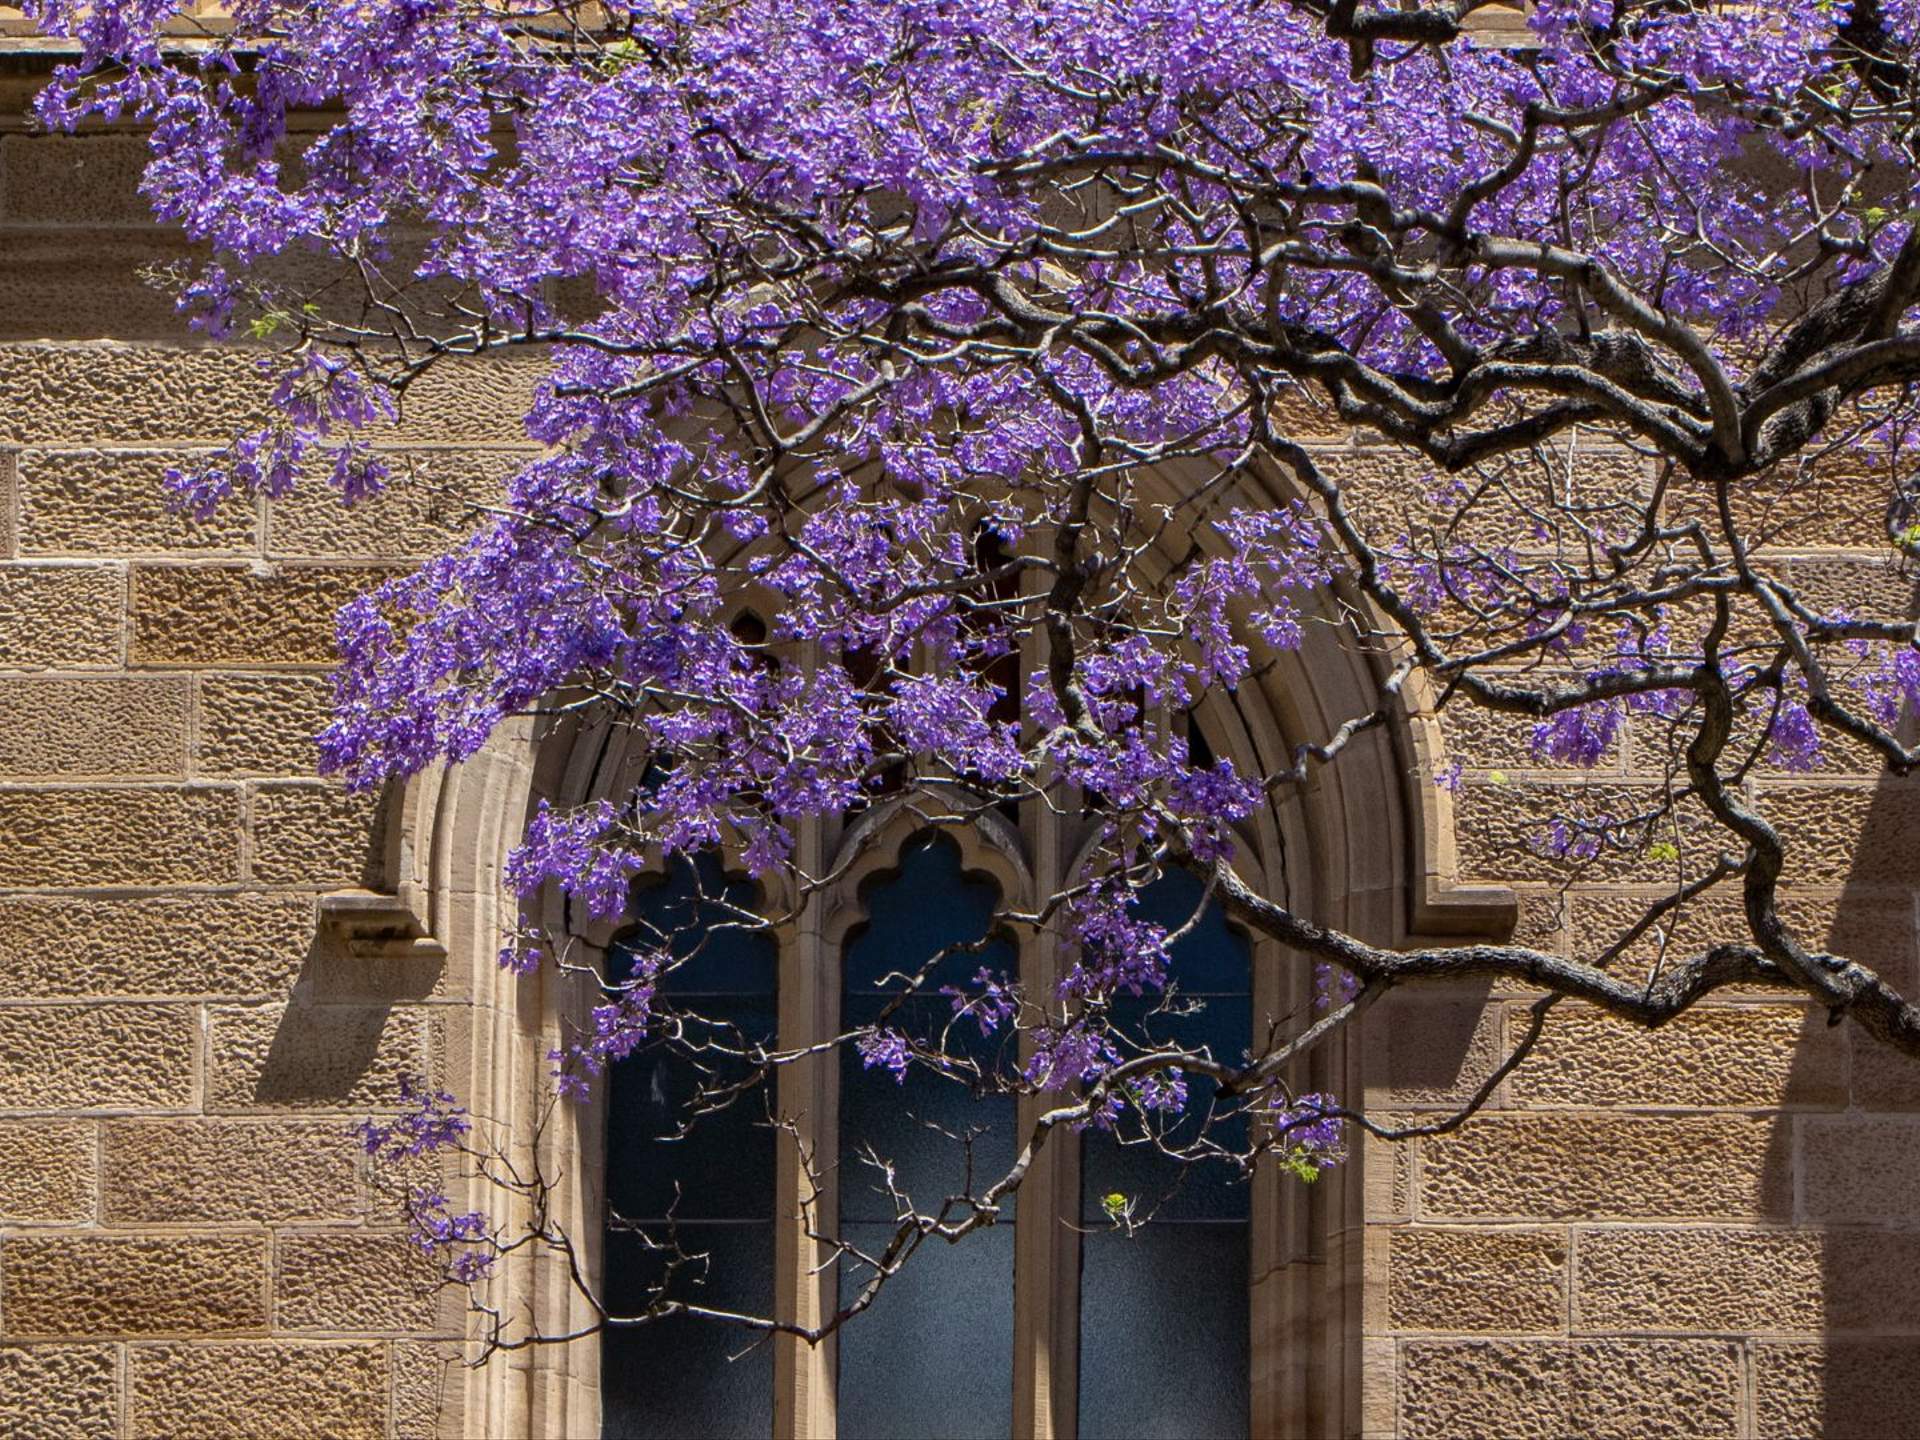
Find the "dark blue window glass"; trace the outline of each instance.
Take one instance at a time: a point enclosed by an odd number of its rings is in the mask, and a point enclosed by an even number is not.
[[[843,1437],[1004,1437],[1012,1427],[1013,1233],[1005,1220],[954,1245],[929,1241],[882,1290],[873,1307],[843,1328],[839,1336],[838,1433]],[[947,1052],[967,1054],[988,1071],[1013,1064],[1007,1033],[983,1036],[971,1016],[954,1023],[952,1000],[940,988],[968,984],[981,966],[1011,974],[1018,963],[1012,946],[989,937],[997,896],[992,884],[964,875],[956,844],[930,836],[907,847],[900,871],[865,895],[868,921],[849,943],[844,960],[842,1018],[848,1028],[879,1021],[920,1039],[945,1037]],[[838,1214],[842,1238],[873,1254],[888,1241],[895,1209],[877,1170],[859,1157],[869,1148],[894,1164],[895,1182],[922,1214],[938,1210],[941,1200],[967,1189],[967,1146],[957,1137],[970,1136],[975,1190],[1006,1169],[1015,1154],[1015,1108],[1010,1096],[976,1095],[970,1087],[914,1067],[901,1085],[885,1067],[867,1069],[850,1047],[842,1059]],[[864,1266],[842,1259],[842,1294],[850,1299],[872,1276]]]
[[[1084,1137],[1079,1405],[1079,1433],[1090,1440],[1246,1436],[1249,1425],[1250,1311],[1249,1190],[1223,1166],[1178,1164],[1148,1144],[1124,1144],[1113,1134],[1089,1130]],[[1174,1013],[1155,1013],[1157,996],[1116,1001],[1115,1018],[1131,1033],[1152,1041],[1209,1047],[1217,1060],[1240,1062],[1252,1039],[1251,948],[1211,902],[1171,952],[1170,975],[1179,988]],[[1193,877],[1174,872],[1141,895],[1143,915],[1171,929],[1184,926],[1200,907],[1205,891]],[[1169,1145],[1195,1139],[1212,1091],[1211,1082],[1191,1079],[1188,1119],[1165,1130]],[[1113,1227],[1104,1212],[1105,1196],[1125,1195],[1147,1221],[1130,1235]],[[1227,1145],[1245,1143],[1244,1122],[1216,1123],[1214,1133]],[[1121,1135],[1138,1135],[1138,1126],[1122,1125]]]
[[[687,1056],[645,1047],[610,1068],[606,1180],[610,1212],[605,1254],[605,1299],[613,1314],[629,1313],[645,1305],[664,1281],[669,1295],[696,1304],[766,1315],[772,1306],[776,1134],[766,1123],[770,1098],[761,1086],[687,1126],[687,1102],[702,1085],[743,1080],[750,1072],[738,1063],[702,1057],[703,1074]],[[602,1334],[603,1434],[625,1440],[653,1437],[768,1434],[772,1424],[772,1345],[737,1327],[685,1317]],[[611,980],[630,976],[636,951],[665,947],[685,960],[661,986],[669,997],[735,1034],[769,1042],[775,1036],[777,949],[771,937],[739,926],[739,911],[753,911],[753,886],[724,878],[717,860],[703,857],[638,890],[633,930],[610,951]],[[664,1249],[670,1216],[683,1262],[671,1276]]]

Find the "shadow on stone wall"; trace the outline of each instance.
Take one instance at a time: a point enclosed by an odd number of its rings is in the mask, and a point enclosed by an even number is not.
[[[441,1026],[433,1007],[419,1003],[440,998],[446,974],[443,959],[362,959],[344,953],[329,937],[317,934],[291,993],[285,1004],[227,1008],[211,1017],[210,1107],[391,1107],[401,1079],[440,1075]]]
[[[1790,1229],[1763,1238],[1727,1278],[1755,1300],[1750,1351],[1754,1434],[1762,1438],[1822,1436],[1826,1440],[1888,1440],[1920,1436],[1920,1112],[1920,1061],[1897,1053],[1850,1023],[1815,1008],[1806,1015],[1788,1086],[1788,1107],[1778,1111],[1768,1157],[1769,1177],[1791,1188]],[[1913,996],[1920,969],[1916,946],[1913,877],[1920,866],[1920,783],[1887,777],[1872,785],[1780,783],[1760,786],[1761,799],[1802,864],[1786,880],[1811,887],[1826,877],[1806,855],[1853,857],[1824,899],[1809,887],[1790,911],[1807,943],[1865,963]]]
[[[444,1026],[433,1002],[446,999],[448,968],[444,952],[408,951],[405,946],[357,947],[342,931],[322,923],[314,928],[302,966],[284,1003],[216,1010],[210,1017],[209,1106],[384,1108],[393,1105],[401,1079],[429,1078],[444,1084]],[[378,804],[373,823],[360,833],[364,852],[355,856],[362,884],[377,892],[390,889],[392,858],[388,852],[394,795],[390,793]]]

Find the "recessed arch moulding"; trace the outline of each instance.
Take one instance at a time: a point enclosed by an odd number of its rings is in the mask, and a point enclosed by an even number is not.
[[[553,1105],[549,1055],[584,1019],[595,998],[590,983],[547,966],[525,977],[501,969],[497,959],[505,934],[526,920],[573,939],[580,962],[595,964],[618,927],[584,923],[550,892],[524,906],[502,886],[503,865],[540,801],[567,806],[628,795],[645,765],[631,731],[557,712],[505,722],[479,754],[456,766],[422,773],[388,797],[383,886],[326,897],[322,919],[350,949],[372,957],[445,955],[449,989],[470,1002],[450,1041],[442,1080],[509,1151],[536,1146],[553,1187],[551,1223],[568,1231],[595,1266],[604,1201],[598,1166],[604,1122],[596,1103]],[[1404,691],[1393,725],[1368,731],[1332,765],[1321,766],[1247,833],[1244,864],[1292,907],[1376,944],[1504,937],[1514,926],[1515,898],[1505,888],[1459,884],[1450,793],[1432,782],[1445,760],[1430,695],[1416,675]],[[1360,1341],[1365,1184],[1368,1150],[1357,1146],[1351,1161],[1314,1187],[1272,1185],[1256,1198],[1255,1433],[1356,1433],[1366,1398]],[[1361,650],[1329,608],[1321,608],[1297,652],[1283,653],[1235,698],[1211,697],[1198,717],[1214,750],[1265,771],[1290,763],[1294,745],[1327,737],[1341,722],[1376,706],[1386,661]],[[853,822],[819,823],[798,838],[798,860],[816,874],[844,862],[846,881],[808,906],[781,937],[781,1024],[832,1024],[834,945],[856,924],[859,879],[886,866],[911,827],[882,808]],[[567,1437],[598,1432],[598,1345],[590,1340],[497,1352],[452,1387],[453,1429],[468,1436]],[[590,1326],[592,1315],[559,1256],[530,1249],[507,1257],[488,1297],[523,1333],[566,1334]],[[1008,897],[1046,893],[1074,852],[1074,836],[1036,835],[1036,827],[1064,823],[1052,816],[982,828],[962,841],[969,867],[988,872]],[[777,1353],[778,1434],[831,1434],[832,1357],[786,1341]],[[1304,1014],[1312,996],[1312,965],[1265,942],[1256,949],[1256,1014]],[[1023,1434],[1071,1434],[1072,1384],[1056,1373],[1019,1377],[1015,1422]],[[779,1303],[804,1313],[829,1301],[799,1226],[788,1226],[779,1243]],[[1358,1036],[1347,1034],[1316,1054],[1296,1083],[1359,1097],[1369,1076]],[[1061,1333],[1073,1323],[1071,1296],[1016,1312],[1016,1351],[1071,1352]],[[780,1104],[790,1114],[830,1102],[832,1065],[783,1076]],[[1021,1266],[1059,1269],[1042,1226],[1019,1226]],[[528,1217],[501,1213],[502,1193],[477,1184],[470,1203],[512,1226]],[[1042,1170],[1027,1182],[1043,1191],[1078,1183],[1073,1175]],[[1022,955],[1027,976],[1050,974],[1051,958]],[[1286,503],[1289,487],[1270,479],[1261,503]]]

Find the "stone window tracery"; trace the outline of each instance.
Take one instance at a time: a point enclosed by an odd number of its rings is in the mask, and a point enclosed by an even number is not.
[[[1253,1186],[1210,1169],[1184,1178],[1142,1132],[1061,1137],[998,1223],[952,1246],[931,1242],[884,1284],[872,1307],[818,1348],[709,1325],[713,1338],[676,1340],[663,1355],[644,1338],[659,1327],[609,1332],[601,1358],[604,1434],[765,1433],[787,1434],[993,1436],[1028,1432],[1039,1409],[1086,1434],[1247,1434],[1252,1387]],[[1018,831],[996,812],[930,828],[902,808],[835,837],[851,861],[817,907],[822,924],[785,928],[781,945],[758,935],[757,976],[777,968],[816,998],[759,988],[699,992],[705,1004],[750,1004],[791,1048],[878,1022],[912,1037],[942,1032],[948,1050],[989,1074],[1012,1074],[1023,1062],[1008,1029],[986,1034],[969,1019],[957,1025],[946,987],[969,985],[981,969],[1017,977],[1033,994],[1051,993],[1066,960],[1047,931],[1015,936],[1004,917],[1031,893],[1030,856],[1065,873],[1089,832],[1027,815]],[[789,1272],[780,1316],[804,1320],[794,1306],[848,1304],[873,1275],[866,1263],[892,1234],[899,1192],[924,1210],[965,1189],[965,1166],[993,1175],[1006,1169],[1039,1101],[970,1094],[967,1084],[910,1068],[903,1082],[846,1044],[810,1074],[805,1061],[781,1076],[777,1110],[790,1119],[812,1106],[811,1124],[778,1134],[785,1151],[811,1140],[812,1174],[790,1154],[776,1164],[765,1108],[726,1127],[739,1156],[761,1157],[719,1189],[738,1214],[689,1216],[684,1235],[714,1243],[713,1266],[737,1271],[703,1298],[724,1306],[747,1275],[739,1306],[764,1305],[778,1269]],[[1184,982],[1170,1005],[1141,998],[1139,1023],[1240,1059],[1255,1040],[1254,949],[1184,876],[1168,876],[1146,896],[1154,920],[1191,930],[1177,948]],[[616,1173],[623,1164],[672,1164],[692,1184],[705,1183],[700,1144],[657,1138],[672,1111],[667,1082],[638,1057],[618,1064],[608,1107],[607,1193],[617,1214],[622,1197],[668,1188],[660,1173],[638,1186]],[[1200,1409],[1164,1396],[1176,1352],[1204,1345],[1214,1392]],[[653,879],[636,896],[636,932],[659,907],[682,907],[667,929],[687,928],[687,884]],[[816,1294],[792,1283],[808,1252],[831,1262]],[[702,867],[706,890],[739,901],[752,887],[722,880],[717,860]],[[616,1299],[622,1236],[607,1236],[608,1299]],[[853,1248],[835,1260],[807,1232],[813,1225]],[[1106,1197],[1121,1190],[1131,1209],[1119,1229]],[[741,1192],[749,1174],[768,1202],[756,1207]],[[771,1208],[785,1217],[764,1229],[747,1220]],[[890,1175],[868,1162],[867,1150],[892,1162]],[[1066,1313],[1065,1324],[1037,1324],[1039,1315]]]

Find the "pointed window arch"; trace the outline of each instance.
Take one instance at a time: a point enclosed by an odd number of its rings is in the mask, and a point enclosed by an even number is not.
[[[1017,972],[1017,953],[990,928],[999,897],[991,881],[964,873],[959,847],[947,837],[922,833],[903,846],[898,871],[864,887],[865,918],[844,949],[841,1010],[844,1026],[883,1024],[911,1040],[944,1038],[945,1049],[977,1065],[981,1079],[947,1078],[916,1066],[897,1081],[884,1066],[870,1066],[851,1048],[842,1051],[839,1127],[839,1237],[872,1257],[880,1254],[895,1231],[896,1203],[890,1184],[924,1212],[969,1189],[970,1176],[1002,1174],[1015,1157],[1017,1117],[1011,1096],[991,1093],[990,1079],[1014,1063],[1005,1033],[985,1034],[971,1017],[957,1017],[943,987],[970,985],[977,971]],[[952,1247],[933,1241],[881,1289],[871,1311],[839,1336],[838,1412],[841,1437],[989,1437],[1009,1435],[1013,1419],[1014,1238],[1012,1216]],[[842,1260],[842,1303],[873,1279],[873,1267]],[[884,1174],[862,1158],[869,1149],[893,1167]],[[955,1385],[954,1362],[965,1356],[966,1384]]]

